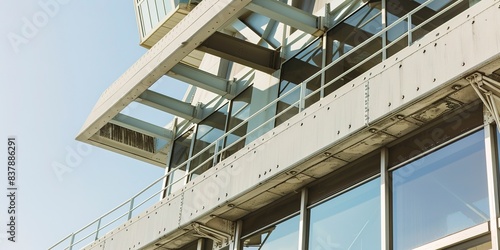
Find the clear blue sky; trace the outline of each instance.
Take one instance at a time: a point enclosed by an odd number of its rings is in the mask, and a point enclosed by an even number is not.
[[[5,1],[0,9],[0,74],[1,78],[0,123],[0,189],[4,189],[0,198],[0,249],[45,249],[127,199],[164,173],[163,169],[95,147],[85,147],[74,139],[101,93],[136,61],[146,50],[140,47],[133,1],[61,0],[26,0],[22,1]],[[16,243],[7,242],[8,205],[7,188],[7,138],[10,134],[16,136],[18,141],[17,204],[17,228]],[[53,168],[58,164],[69,166],[73,169],[58,178]],[[166,123],[171,117],[156,115],[155,123]],[[173,95],[182,96],[184,91],[172,88]],[[136,107],[134,113],[141,113],[141,107]],[[79,150],[79,158],[73,155]]]

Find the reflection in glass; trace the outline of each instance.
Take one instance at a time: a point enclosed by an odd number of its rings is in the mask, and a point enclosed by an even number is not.
[[[285,62],[282,66],[281,73],[281,79],[278,96],[281,96],[289,91],[320,70],[323,66],[322,45],[321,39],[317,39],[294,57]],[[299,92],[298,89],[277,103],[277,113],[281,112],[291,105],[299,100]],[[306,95],[317,89],[321,86],[321,76],[318,76],[306,83],[307,90]],[[277,118],[276,122],[276,126],[298,113],[298,107],[293,107]],[[306,100],[306,107],[319,100],[320,93],[316,93]]]
[[[142,35],[145,36],[152,28],[152,24],[149,13],[148,3],[147,1],[143,1],[139,6],[139,12],[141,17],[142,31]]]
[[[482,223],[489,220],[484,139],[484,131],[479,131],[410,163],[392,172],[392,184],[393,234],[394,249],[410,249],[459,231]]]
[[[186,132],[181,136],[174,141],[174,143],[170,159],[169,170],[174,169],[179,166],[186,161],[189,157],[190,148],[193,135],[193,128],[192,128]],[[168,194],[182,187],[184,182],[179,180],[184,177],[186,173],[186,165],[185,165],[174,171],[170,176],[169,180],[169,184],[173,183],[172,187],[170,187]]]
[[[299,216],[297,215],[278,224],[265,229],[253,235],[246,238],[242,239],[243,243],[243,250],[291,250],[298,249],[299,225]]]
[[[157,8],[155,0],[147,0],[148,2],[149,9],[152,26],[153,27],[155,27],[158,22],[158,17]]]
[[[216,147],[215,145],[209,146],[219,138],[225,133],[225,127],[227,114],[228,104],[226,104],[213,113],[204,120],[198,124],[194,145],[193,152],[193,156],[198,153],[204,151],[200,155],[192,160],[190,166],[190,171],[195,170],[191,175],[191,180],[213,166],[213,160],[207,160],[215,154]],[[218,151],[222,145],[218,145]]]
[[[165,8],[164,1],[165,0],[155,0],[156,2],[157,11],[158,15],[158,20],[161,21],[166,14],[167,13]]]
[[[235,98],[233,99],[231,109],[228,126],[228,131],[231,130],[242,123],[246,119],[251,115],[251,107],[250,105],[252,97],[253,87],[248,88]],[[226,140],[225,145],[228,146],[232,144],[242,137],[247,134],[248,122],[244,122],[244,124],[242,125],[232,133],[227,136]],[[226,158],[245,146],[245,138],[230,147],[224,151],[222,158]]]
[[[333,62],[343,55],[367,40],[371,38],[383,28],[382,23],[381,6],[381,2],[374,2],[364,6],[357,11],[345,20],[337,25],[327,32],[327,45],[326,64]],[[382,61],[382,57],[381,53],[375,53],[382,48],[382,37],[378,37],[365,45],[359,48],[353,53],[339,61],[325,72],[326,83],[330,84],[325,90],[325,96],[336,90],[345,84]],[[363,63],[351,72],[331,83],[330,82],[374,54],[373,58]]]
[[[380,179],[375,179],[329,200],[310,209],[310,215],[309,250],[346,249],[365,249],[367,250],[380,249],[380,240],[381,236],[380,229]]]

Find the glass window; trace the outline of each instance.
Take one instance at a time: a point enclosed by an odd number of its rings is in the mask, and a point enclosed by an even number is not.
[[[285,62],[282,66],[280,75],[281,79],[278,96],[281,96],[289,91],[294,87],[300,84],[305,80],[310,77],[321,69],[323,65],[323,52],[321,39],[317,39],[294,57]],[[277,103],[277,111],[278,113],[284,110],[291,105],[299,100],[300,91],[298,89]],[[321,87],[321,76],[318,76],[306,83],[307,91],[306,95]],[[294,115],[298,113],[298,107],[294,107],[287,111],[277,119],[276,124],[277,126],[287,120]],[[317,93],[306,99],[306,107],[308,107],[319,99],[321,93]]]
[[[169,170],[174,169],[179,166],[186,161],[189,157],[190,148],[193,135],[193,128],[192,128],[186,132],[181,136],[174,141],[174,143],[170,159]],[[168,193],[172,192],[183,186],[184,182],[179,180],[186,175],[186,165],[185,165],[174,171],[170,176],[168,184],[174,183],[170,188]]]
[[[231,111],[227,130],[229,131],[242,123],[246,119],[251,115],[251,107],[250,105],[252,97],[253,87],[248,88],[235,98],[232,101]],[[223,159],[231,155],[246,145],[245,143],[246,139],[244,139],[236,143],[235,142],[239,139],[247,134],[248,122],[244,122],[241,126],[232,133],[227,136],[225,144],[230,147],[224,151],[223,155]],[[230,145],[234,143],[234,145]]]
[[[197,169],[191,174],[191,179],[199,175],[207,170],[213,166],[213,160],[209,160],[215,153],[216,148],[215,145],[209,146],[219,138],[225,133],[225,127],[227,114],[228,104],[224,104],[220,109],[213,113],[204,120],[198,124],[197,129],[193,152],[193,156],[198,153],[204,151],[200,155],[192,160],[190,166],[190,171]],[[222,144],[217,147],[218,151],[222,146]]]
[[[149,10],[147,1],[143,1],[141,4],[140,2],[139,11],[141,17],[142,31],[142,36],[145,37],[149,32],[152,28],[152,25],[149,13]]]
[[[410,42],[413,42],[421,38],[428,33],[463,11],[477,2],[479,0],[469,1],[463,1],[454,7],[436,17],[436,14],[457,1],[449,0],[436,0],[412,14],[411,19],[411,27],[414,28],[417,26],[422,25],[417,29],[412,31],[412,38]],[[426,0],[405,1],[391,0],[387,0],[387,17],[388,25],[392,24],[397,20],[415,9],[426,2]],[[408,29],[408,21],[402,21],[390,30],[388,32],[388,43],[394,41],[397,37],[404,36],[404,38],[391,46],[388,50],[388,55],[389,57],[408,45],[408,38],[406,33]]]
[[[485,155],[484,142],[484,131],[479,131],[457,141],[410,163],[392,172],[393,239],[394,249],[409,249],[419,246],[464,229],[480,224],[489,220]]]
[[[244,250],[289,250],[298,249],[299,225],[299,215],[293,217],[261,231],[246,238],[242,239],[243,247]]]
[[[160,21],[164,19],[163,18],[167,13],[166,8],[165,10],[164,0],[156,0],[156,4],[158,16],[158,20]]]
[[[336,61],[338,58],[372,37],[383,28],[382,23],[381,6],[381,2],[373,2],[364,6],[346,19],[327,32],[326,64]],[[381,52],[376,53],[382,48],[382,37],[378,37],[361,47],[357,48],[355,52],[339,61],[335,62],[335,65],[328,69],[325,73],[326,84],[330,84],[325,88],[325,95],[329,94],[382,61],[382,56]],[[332,82],[330,82],[374,54],[374,57],[358,66],[349,73]]]
[[[375,179],[329,200],[310,209],[309,249],[364,249],[380,249],[380,240],[381,236],[380,229],[380,183],[379,179]]]
[[[148,1],[148,5],[150,13],[151,21],[152,24],[151,24],[153,28],[157,25],[158,21],[158,17],[157,8],[155,0],[146,0]]]
[[[435,102],[433,109],[439,111],[432,114],[434,116],[427,117],[426,112],[412,116],[417,120],[426,123],[434,119],[437,123],[393,146],[389,147],[389,167],[393,167],[403,162],[411,159],[429,150],[445,143],[454,138],[483,124],[483,111],[482,113],[483,104],[479,101],[461,108],[459,103],[448,100]]]
[[[165,11],[167,14],[173,11],[174,9],[174,5],[176,6],[179,4],[177,3],[173,3],[172,0],[163,0],[164,4]]]

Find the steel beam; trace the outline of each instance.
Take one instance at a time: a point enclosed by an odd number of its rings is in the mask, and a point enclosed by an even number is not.
[[[268,44],[274,48],[277,48],[281,45],[279,44],[275,44],[269,37],[274,28],[277,24],[278,23],[276,20],[270,19],[263,34],[262,35],[262,40],[267,42]]]
[[[250,42],[254,44],[261,45],[264,47],[269,48],[271,47],[263,38],[260,33],[259,35],[255,30],[245,23],[238,19],[237,19],[230,25],[234,28]]]
[[[156,138],[160,138],[169,141],[173,139],[173,132],[170,130],[164,128],[132,117],[119,113],[109,122],[128,129],[129,129],[151,136]]]
[[[221,96],[225,96],[229,94],[229,81],[226,79],[217,76],[202,70],[189,66],[182,63],[177,63],[167,74],[167,75],[178,80],[188,83],[192,85],[217,94]]]
[[[278,51],[265,48],[240,39],[218,32],[216,32],[203,42],[197,49],[204,52],[247,66],[270,74],[274,72],[279,68],[281,61]]]
[[[201,121],[201,112],[194,106],[190,104],[162,94],[149,90],[145,90],[135,101],[140,103],[157,109],[171,114],[197,123]]]
[[[280,22],[313,35],[319,36],[322,32],[321,27],[318,27],[320,22],[318,21],[318,17],[299,9],[276,0],[253,0],[246,8],[251,11],[263,15]]]

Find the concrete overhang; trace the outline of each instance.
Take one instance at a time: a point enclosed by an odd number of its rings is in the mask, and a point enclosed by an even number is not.
[[[192,222],[209,225],[218,221],[235,221],[252,212],[283,197],[336,170],[421,128],[437,121],[460,122],[456,120],[446,120],[447,115],[455,113],[461,116],[483,115],[483,109],[467,109],[471,107],[482,107],[480,99],[466,78],[478,72],[492,78],[500,78],[500,10],[496,1],[484,0],[473,7],[444,24],[414,44],[381,63],[274,129],[263,135],[252,143],[207,171],[181,189],[162,200],[149,209],[85,248],[89,249],[103,249],[101,245],[112,248],[119,245],[128,248],[141,242],[141,249],[162,249],[177,248],[195,237]],[[481,127],[482,119],[476,124]]]

